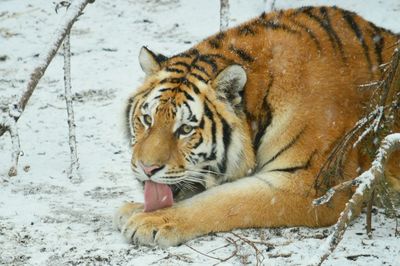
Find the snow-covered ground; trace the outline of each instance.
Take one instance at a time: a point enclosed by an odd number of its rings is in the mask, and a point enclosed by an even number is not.
[[[179,247],[164,249],[132,246],[126,243],[112,225],[112,215],[123,200],[143,201],[142,193],[129,168],[129,146],[123,132],[123,111],[127,96],[144,80],[137,59],[140,47],[145,44],[152,49],[170,55],[183,50],[219,29],[219,0],[126,0],[122,1],[98,0],[88,7],[73,28],[71,38],[72,54],[72,86],[76,95],[74,104],[77,128],[78,150],[83,180],[82,184],[73,184],[65,177],[70,158],[67,135],[67,117],[63,95],[63,55],[57,55],[38,86],[18,124],[24,156],[20,160],[19,175],[12,178],[6,177],[10,161],[10,141],[8,136],[0,137],[0,265],[101,265],[147,265],[151,264],[184,265],[190,263],[197,265],[211,265],[229,257],[236,249],[232,241],[238,244],[236,255],[221,264],[256,264],[256,249],[239,238],[264,241],[257,245],[258,257],[266,265],[296,265],[305,264],[325,240],[331,229],[286,228],[282,229],[238,230],[233,233],[220,233],[199,238]],[[55,1],[41,0],[0,0],[0,103],[5,102],[21,92],[34,65],[52,38],[55,27],[65,14],[64,8],[55,12]],[[395,221],[386,218],[379,209],[373,219],[374,230],[372,240],[366,236],[364,215],[353,222],[340,245],[324,265],[400,265],[400,238],[394,235]],[[400,33],[400,0],[372,0],[302,1],[276,0],[276,8],[322,4],[337,5],[357,12],[379,25]],[[231,26],[263,12],[262,0],[231,0]]]

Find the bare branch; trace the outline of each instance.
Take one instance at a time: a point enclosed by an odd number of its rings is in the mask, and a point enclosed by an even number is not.
[[[8,129],[10,133],[12,145],[12,155],[11,153],[12,159],[12,165],[9,170],[8,175],[9,176],[16,176],[17,174],[17,170],[19,157],[22,152],[21,152],[19,135],[18,133],[18,129],[16,123],[13,119],[10,119],[9,123],[9,127]]]
[[[81,179],[78,172],[79,166],[77,151],[76,139],[75,128],[76,127],[75,122],[73,108],[73,102],[71,88],[71,73],[70,69],[71,67],[70,60],[71,56],[70,45],[70,36],[68,32],[64,40],[63,48],[64,50],[64,74],[65,96],[67,110],[69,134],[69,142],[71,157],[71,163],[68,172],[68,177],[71,181],[80,183]]]
[[[313,258],[311,265],[321,265],[322,262],[328,258],[328,257],[337,246],[343,237],[345,231],[349,223],[358,214],[357,210],[360,209],[365,200],[370,200],[372,192],[378,182],[384,179],[384,167],[388,158],[389,158],[390,154],[396,150],[400,149],[400,133],[396,133],[387,136],[383,141],[379,149],[370,169],[366,171],[358,177],[356,179],[360,182],[358,187],[352,197],[348,202],[344,210],[341,214],[335,226],[332,234],[327,239],[325,244],[321,248],[321,253]]]
[[[239,249],[237,243],[232,239],[228,237],[226,240],[229,244],[222,247],[221,248],[227,247],[228,245],[233,244],[235,247],[235,249],[232,253],[232,254],[227,257],[223,258],[212,256],[208,254],[206,254],[215,251],[216,249],[209,252],[205,253],[198,250],[194,248],[187,244],[184,245],[186,246],[199,254],[212,259],[220,261],[218,262],[220,263],[225,262],[237,255]]]
[[[70,31],[72,26],[80,15],[81,15],[83,10],[89,2],[91,0],[81,0],[77,1],[73,1],[66,14],[64,21],[57,27],[56,31],[56,38],[49,44],[49,48],[45,49],[46,52],[45,55],[40,58],[37,67],[33,71],[30,76],[30,78],[25,90],[18,102],[18,106],[21,111],[24,111],[25,107],[37,85],[39,81],[44,74],[47,68],[59,49],[65,37]],[[15,117],[17,121],[19,117]]]
[[[374,190],[372,190],[371,196],[367,206],[366,224],[366,228],[368,237],[371,238],[372,236],[372,208],[374,200]]]
[[[277,0],[264,0],[264,6],[265,12],[269,12],[276,11],[276,5],[275,7],[276,1]]]
[[[17,122],[24,110],[28,102],[40,79],[41,79],[50,63],[56,54],[64,39],[74,23],[81,14],[86,5],[93,2],[93,0],[78,0],[73,2],[66,13],[65,18],[61,24],[56,29],[55,34],[55,38],[49,45],[45,53],[42,53],[38,63],[31,73],[25,89],[19,97],[17,97],[17,101],[7,106],[0,106],[0,137],[6,132],[10,132],[12,143],[12,166],[9,172],[10,176],[16,175],[19,156],[21,152],[19,145],[19,140],[17,128]]]
[[[392,47],[396,47],[390,60],[385,66],[384,74],[381,81],[375,81],[366,85],[375,91],[368,104],[365,115],[341,138],[337,145],[333,148],[316,177],[314,185],[314,190],[326,189],[330,187],[338,181],[343,175],[342,171],[347,154],[353,148],[362,143],[361,151],[372,159],[378,148],[379,144],[386,135],[395,132],[394,125],[399,118],[400,100],[400,42],[398,42]]]
[[[220,31],[222,31],[226,30],[229,26],[229,0],[220,0]]]
[[[256,243],[256,242],[250,240],[237,234],[233,232],[230,233],[232,234],[241,240],[245,243],[252,247],[255,252],[256,264],[257,266],[262,264],[262,263],[265,258],[260,250],[257,248]],[[258,241],[257,243],[263,243]],[[261,255],[261,259],[260,257]]]

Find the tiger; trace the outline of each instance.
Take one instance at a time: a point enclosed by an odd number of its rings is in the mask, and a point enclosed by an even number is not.
[[[360,119],[373,92],[359,86],[382,79],[383,75],[382,65],[390,61],[400,36],[363,19],[355,13],[335,6],[309,6],[265,13],[247,22],[212,35],[185,51],[169,57],[143,46],[139,54],[139,63],[146,76],[143,84],[129,97],[126,114],[127,127],[131,141],[132,158],[130,163],[134,176],[144,187],[144,203],[126,202],[115,212],[114,221],[116,227],[129,242],[139,245],[166,247],[178,245],[200,236],[243,228],[289,227],[293,226],[324,227],[335,223],[352,194],[352,189],[337,192],[329,204],[318,206],[313,205],[313,200],[322,194],[312,187],[320,169],[338,140]],[[356,146],[348,154],[342,170],[342,180],[351,180],[369,165]],[[390,176],[394,181],[400,180],[399,152],[390,157],[388,165]]]

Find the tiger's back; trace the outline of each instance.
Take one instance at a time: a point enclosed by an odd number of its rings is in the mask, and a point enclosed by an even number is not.
[[[290,168],[309,165],[312,159],[316,169],[326,160],[326,156],[333,148],[333,144],[359,120],[371,98],[372,90],[362,89],[362,85],[381,80],[383,71],[382,64],[388,62],[393,54],[393,48],[400,36],[376,26],[352,12],[335,7],[306,7],[264,14],[244,24],[208,38],[195,47],[202,54],[216,54],[215,60],[220,70],[233,62],[243,65],[248,77],[244,92],[244,100],[247,119],[253,130],[253,143],[257,152],[257,164],[268,169],[283,167]],[[288,150],[285,155],[270,161],[283,147],[275,143],[286,143],[294,147],[295,141],[300,140],[305,148]],[[358,165],[354,164],[347,176],[354,177]],[[285,165],[288,160],[299,162],[291,167]]]
[[[116,223],[126,237],[135,242],[165,246],[175,245],[200,235],[218,231],[227,231],[236,228],[276,226],[324,226],[334,223],[352,192],[337,193],[330,206],[313,206],[311,202],[319,194],[313,188],[316,176],[336,143],[362,116],[374,92],[359,86],[382,79],[383,73],[381,65],[389,61],[399,37],[387,30],[380,28],[351,12],[334,7],[322,7],[293,9],[265,14],[248,22],[210,37],[187,51],[168,58],[142,47],[140,63],[147,76],[146,81],[131,98],[126,112],[132,140],[132,168],[140,181],[145,183],[145,211],[150,192],[146,187],[154,187],[167,192],[156,196],[168,199],[169,204],[158,204],[152,199],[153,212],[143,212],[140,204],[126,204],[117,212]],[[346,179],[355,178],[360,167],[368,165],[356,148],[347,156],[342,175]],[[392,156],[390,172],[394,180],[399,179],[400,167],[395,161],[396,154]],[[171,197],[177,199],[187,198],[171,206]]]

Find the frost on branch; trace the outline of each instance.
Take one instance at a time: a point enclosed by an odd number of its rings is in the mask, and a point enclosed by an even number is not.
[[[49,45],[40,56],[38,62],[32,71],[28,80],[26,87],[19,97],[17,97],[17,101],[0,106],[0,136],[4,135],[4,133],[9,132],[11,137],[12,145],[12,165],[9,171],[9,176],[13,176],[17,174],[18,160],[21,153],[20,149],[18,132],[17,127],[17,122],[24,110],[30,98],[38,83],[44,74],[47,68],[59,49],[65,37],[70,30],[72,26],[88,3],[93,3],[93,0],[77,0],[72,2],[67,11],[64,19],[56,29],[53,40],[49,40]]]
[[[229,0],[220,0],[220,31],[222,31],[226,30],[229,26]]]
[[[70,60],[71,56],[70,47],[70,36],[68,32],[65,38],[63,46],[64,52],[64,76],[65,96],[67,111],[68,118],[69,138],[69,142],[71,157],[71,163],[68,172],[68,178],[72,181],[76,183],[82,181],[78,172],[79,166],[77,151],[76,139],[75,128],[76,127],[75,122],[73,108],[73,102],[71,88],[71,73],[70,69],[71,67]]]
[[[354,182],[347,182],[347,185],[342,185],[342,188],[355,184],[359,184],[351,199],[348,201],[335,226],[333,232],[327,239],[324,245],[320,247],[319,254],[312,259],[312,265],[320,265],[332,252],[337,246],[342,239],[346,229],[351,220],[355,218],[364,201],[370,201],[371,196],[374,191],[376,186],[385,179],[384,173],[387,160],[393,152],[400,149],[400,133],[396,133],[387,136],[383,141],[379,149],[370,169],[366,171],[356,178],[355,177]],[[338,186],[328,191],[328,196],[324,196],[314,201],[314,204],[318,205],[327,203],[334,193],[340,190]]]
[[[384,74],[382,80],[362,85],[360,89],[367,87],[371,90],[374,90],[373,97],[366,109],[365,115],[340,139],[338,143],[332,150],[317,176],[314,187],[317,192],[322,188],[329,188],[341,181],[333,178],[341,178],[343,175],[342,171],[346,156],[349,151],[356,146],[360,147],[363,154],[369,157],[372,161],[377,150],[384,137],[395,132],[395,123],[399,127],[400,101],[400,69],[399,65],[400,59],[400,44],[398,41],[390,62],[381,66]]]

